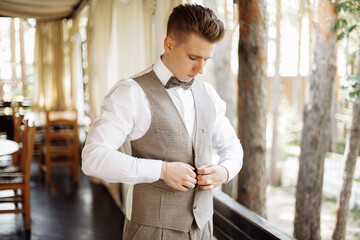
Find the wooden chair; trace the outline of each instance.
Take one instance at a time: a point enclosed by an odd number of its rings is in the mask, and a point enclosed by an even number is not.
[[[21,128],[23,118],[19,111],[20,105],[18,102],[14,102],[11,106],[12,110],[12,115],[14,130],[13,136],[13,140],[18,143],[22,142],[21,141],[21,132],[22,132],[20,128]],[[18,164],[19,159],[19,155],[20,154],[16,153],[12,155],[13,166],[17,166]]]
[[[78,182],[79,176],[79,154],[78,150],[79,146],[78,133],[77,114],[78,113],[74,112],[75,118],[66,118],[63,116],[59,116],[59,112],[52,112],[46,111],[46,117],[47,121],[45,135],[45,143],[43,149],[43,161],[41,165],[41,169],[46,173],[46,182],[50,184],[51,182],[51,169],[54,167],[62,167],[66,166],[69,167],[71,176],[75,182]],[[53,119],[52,115],[55,116]]]
[[[18,102],[14,102],[12,103],[11,104],[12,113],[13,127],[14,125],[13,139],[14,141],[19,143],[20,141],[20,127],[22,123],[22,117],[20,113],[20,105]]]
[[[32,157],[33,148],[34,144],[35,126],[30,127],[28,121],[26,122],[23,134],[23,145],[21,157],[20,162],[20,167],[21,171],[17,172],[7,173],[0,173],[0,191],[7,190],[13,190],[15,194],[8,196],[0,197],[0,203],[14,203],[14,209],[0,209],[0,214],[7,213],[23,213],[25,220],[25,226],[26,230],[30,230],[30,176]]]

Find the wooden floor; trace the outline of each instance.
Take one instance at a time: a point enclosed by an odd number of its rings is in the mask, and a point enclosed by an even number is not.
[[[0,240],[30,239],[35,240],[41,239],[48,240],[110,240],[114,239],[118,240],[122,239],[124,217],[120,210],[115,204],[105,187],[102,185],[93,184],[87,176],[81,174],[80,180],[78,184],[73,183],[71,179],[67,168],[56,168],[53,177],[53,184],[49,187],[40,176],[38,166],[35,162],[32,169],[31,198],[31,231],[27,233],[24,229],[23,219],[21,214],[0,214]],[[1,196],[5,194],[0,192]]]

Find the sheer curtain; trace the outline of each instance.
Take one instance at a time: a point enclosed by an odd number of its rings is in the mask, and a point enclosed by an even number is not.
[[[91,120],[99,114],[101,102],[112,86],[118,81],[124,78],[133,76],[151,65],[154,61],[163,51],[163,40],[165,36],[167,19],[174,6],[187,1],[177,0],[168,1],[160,0],[111,0],[103,1],[95,0],[89,2],[90,6],[88,19],[87,41],[88,41],[90,114]],[[67,21],[39,21],[36,28],[35,67],[35,85],[33,102],[36,109],[46,109],[61,110],[76,107],[82,114],[84,106],[80,103],[83,102],[80,41],[78,30],[79,18],[75,18],[69,34]]]
[[[136,74],[151,65],[163,50],[163,42],[166,32],[166,23],[172,8],[183,2],[192,2],[188,0],[110,0],[104,1],[94,0],[89,2],[90,6],[88,28],[88,39],[90,114],[91,119],[98,115],[102,100],[111,87],[119,80]],[[83,112],[82,76],[80,70],[81,63],[80,40],[76,29],[72,28],[69,41],[67,21],[58,20],[56,21],[38,21],[36,29],[35,58],[35,79],[33,103],[35,109],[46,109],[61,110],[75,107]],[[78,19],[74,19],[74,25],[77,25]]]
[[[77,109],[79,119],[85,120],[84,111],[84,101],[81,49],[81,37],[79,31],[79,17],[72,20],[72,26],[69,27],[68,21],[43,21],[37,22],[36,29],[35,52],[35,74],[33,102],[33,106],[35,110],[68,110]]]
[[[154,41],[154,46],[153,44],[155,58],[157,56],[158,56],[163,53],[164,49],[163,45],[163,41],[166,35],[166,30],[168,18],[172,11],[172,9],[182,3],[192,2],[189,0],[185,1],[181,0],[173,0],[169,1],[165,0],[157,0],[156,3],[156,8],[155,13],[153,17],[153,33],[152,33]]]
[[[65,60],[66,62],[64,51],[67,47],[66,43],[67,32],[67,28],[63,26],[63,22],[59,20],[60,21],[48,21],[44,22],[40,21],[36,23],[35,58],[35,74],[33,104],[34,108],[40,110],[46,109],[59,110],[64,110],[68,108],[71,102],[69,99],[69,94],[66,93],[66,89],[70,80],[66,75]]]
[[[107,1],[92,1],[90,7],[88,30],[89,52],[89,66],[90,76],[89,76],[91,120],[99,114],[101,102],[106,94],[116,82],[124,78],[130,77],[140,72],[148,67],[154,62],[155,58],[163,52],[163,40],[166,34],[166,23],[169,15],[174,7],[183,2],[182,0],[173,0],[169,1],[161,0],[111,0]]]
[[[69,31],[69,38],[70,52],[69,56],[70,62],[71,89],[72,107],[76,109],[78,113],[78,117],[82,122],[80,123],[88,123],[84,122],[86,118],[85,116],[84,95],[83,79],[82,58],[82,51],[81,53],[82,45],[82,41],[81,36],[79,30],[80,18],[83,17],[79,14],[77,17],[72,20],[72,26]]]
[[[88,31],[89,49],[89,65],[90,77],[89,81],[90,93],[90,105],[91,111],[90,116],[92,119],[99,114],[101,102],[107,93],[116,82],[124,78],[133,76],[145,69],[153,63],[154,59],[153,34],[153,16],[157,1],[153,0],[131,1],[108,0],[110,1],[96,1],[90,2],[89,27]]]

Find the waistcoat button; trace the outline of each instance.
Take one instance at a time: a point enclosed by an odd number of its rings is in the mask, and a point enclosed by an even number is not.
[[[195,205],[194,204],[193,209],[196,209],[198,207]]]

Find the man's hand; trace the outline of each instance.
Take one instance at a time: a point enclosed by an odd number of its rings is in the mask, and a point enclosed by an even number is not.
[[[210,190],[214,188],[219,186],[224,183],[228,180],[228,172],[225,167],[224,167],[220,165],[207,164],[197,169],[197,176],[198,184],[202,190]]]
[[[195,171],[194,173],[195,168],[188,164],[180,162],[164,162],[163,161],[162,168],[160,179],[161,179],[170,187],[176,190],[185,192],[190,188],[194,188],[196,183],[197,183],[196,176]]]

